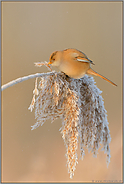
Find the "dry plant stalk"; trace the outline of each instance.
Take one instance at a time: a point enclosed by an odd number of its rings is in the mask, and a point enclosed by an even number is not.
[[[84,147],[85,147],[92,152],[95,157],[98,152],[98,150],[101,144],[103,145],[103,149],[107,156],[107,165],[110,161],[110,153],[109,144],[111,140],[109,132],[107,117],[107,113],[104,107],[103,99],[101,95],[101,91],[96,86],[93,78],[86,75],[80,79],[73,79],[68,77],[62,73],[53,72],[49,75],[44,76],[40,78],[38,89],[37,88],[37,78],[36,80],[34,93],[32,102],[29,108],[32,111],[35,106],[35,115],[36,123],[32,126],[32,130],[35,129],[41,125],[42,126],[47,119],[51,119],[52,123],[57,118],[62,118],[62,126],[60,130],[62,134],[62,137],[65,143],[66,148],[66,152],[68,171],[70,175],[70,178],[73,178],[75,169],[78,162],[77,150],[79,141],[80,141],[80,147],[82,160],[85,154]]]

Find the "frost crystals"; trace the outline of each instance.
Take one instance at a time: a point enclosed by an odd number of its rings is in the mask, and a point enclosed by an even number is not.
[[[66,76],[62,73],[53,72],[51,75],[47,75],[41,78],[39,83],[38,90],[37,87],[37,79],[36,79],[33,99],[29,108],[32,111],[35,105],[35,115],[36,123],[32,126],[32,130],[35,129],[44,123],[47,119],[51,119],[52,123],[57,118],[62,118],[62,125],[61,129],[62,137],[65,143],[66,148],[66,152],[68,171],[70,175],[70,178],[73,178],[75,169],[78,162],[77,152],[79,139],[80,139],[80,144],[81,156],[83,160],[85,154],[84,147],[93,153],[93,157],[97,155],[100,144],[102,144],[104,152],[107,154],[107,165],[110,161],[110,151],[109,144],[111,140],[109,132],[106,110],[105,111],[103,99],[101,95],[101,91],[96,86],[93,78],[86,75],[81,79],[73,79]],[[36,101],[35,99],[35,95],[37,95]]]

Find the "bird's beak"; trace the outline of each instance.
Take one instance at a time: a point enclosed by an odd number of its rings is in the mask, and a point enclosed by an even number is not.
[[[51,62],[50,60],[48,63],[49,65],[53,63]]]

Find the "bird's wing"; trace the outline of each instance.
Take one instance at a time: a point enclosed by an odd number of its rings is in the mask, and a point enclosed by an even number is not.
[[[84,57],[78,56],[75,57],[77,61],[86,62],[93,64],[95,64],[89,59]]]

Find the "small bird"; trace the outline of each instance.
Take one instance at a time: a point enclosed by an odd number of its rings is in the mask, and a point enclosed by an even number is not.
[[[105,77],[96,72],[91,68],[91,64],[95,65],[94,64],[93,61],[92,61],[82,52],[76,49],[72,49],[71,48],[60,51],[56,51],[51,54],[49,60],[48,64],[50,64],[59,68],[59,70],[63,72],[67,75],[72,78],[78,79],[83,77],[86,74],[90,74],[96,76],[98,76],[109,82],[114,85],[117,86],[117,85]]]

